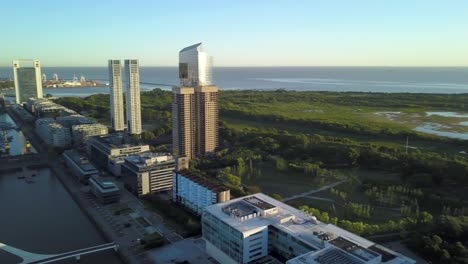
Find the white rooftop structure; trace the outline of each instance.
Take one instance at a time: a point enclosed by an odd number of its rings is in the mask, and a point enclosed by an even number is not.
[[[248,238],[267,228],[269,233],[273,232],[279,234],[275,240],[270,235],[266,236],[267,242],[279,251],[285,248],[287,263],[292,264],[319,263],[390,263],[394,264],[401,263],[415,263],[415,261],[378,245],[373,242],[333,225],[320,222],[314,217],[261,193],[235,199],[225,203],[216,204],[206,207],[204,217],[210,228],[219,220],[241,233],[244,240],[244,247]],[[216,243],[216,236],[214,237],[204,230],[204,236],[207,241],[207,250],[215,255],[223,255],[212,248]],[[243,264],[258,258],[263,257],[267,254],[253,249],[253,252],[258,252],[255,257],[245,255],[249,250],[245,248],[239,252],[243,252]],[[224,262],[228,260],[224,257],[218,258]],[[212,222],[213,218],[218,220]]]
[[[174,162],[174,158],[175,157],[170,154],[163,153],[145,152],[141,152],[143,153],[138,153],[137,155],[129,156],[125,158],[127,160],[135,166],[139,168],[141,170],[148,167],[155,165],[162,164],[160,163]]]

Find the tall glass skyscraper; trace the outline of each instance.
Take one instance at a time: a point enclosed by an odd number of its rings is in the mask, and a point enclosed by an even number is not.
[[[40,61],[36,60],[13,60],[13,66],[14,78],[16,98],[16,103],[20,104],[27,101],[30,98],[43,98]],[[24,67],[20,65],[24,63],[31,65]]]
[[[125,60],[125,69],[126,91],[126,115],[127,129],[129,134],[136,135],[140,135],[142,131],[141,130],[141,116],[140,93],[140,88],[139,67],[138,60]]]
[[[123,99],[122,76],[122,68],[120,60],[109,60],[108,64],[109,70],[110,99],[111,113],[111,125],[115,131],[124,131],[124,116]]]
[[[179,54],[179,74],[181,87],[173,88],[173,95],[172,113],[173,123],[173,154],[181,157],[184,156],[188,158],[214,153],[218,145],[218,87],[212,84],[212,61],[208,54],[204,52],[200,43],[182,49]]]
[[[194,45],[187,47],[181,50],[179,54],[179,72],[180,84],[181,86],[192,87],[203,86],[212,84],[212,59],[207,53],[203,51],[202,42]]]

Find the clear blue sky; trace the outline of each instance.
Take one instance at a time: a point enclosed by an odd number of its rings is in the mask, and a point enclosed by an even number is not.
[[[58,0],[18,0],[13,1],[2,1],[0,8],[1,35],[0,40],[0,66],[9,66],[14,58],[33,58],[41,60],[43,66],[105,66],[109,58],[137,58],[143,66],[175,66],[178,62],[178,51],[184,47],[202,41],[206,51],[212,55],[216,66],[428,66],[468,66],[468,0],[306,0],[237,0],[233,1],[215,0],[182,1],[128,0],[82,0],[78,1]]]

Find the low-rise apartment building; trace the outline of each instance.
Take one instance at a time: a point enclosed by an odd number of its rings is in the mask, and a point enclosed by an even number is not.
[[[98,123],[96,124],[89,124],[73,125],[71,129],[72,133],[73,141],[74,146],[78,146],[86,143],[89,138],[93,136],[103,135],[107,135],[108,134],[108,130],[107,126]]]
[[[136,195],[140,196],[152,193],[172,190],[172,173],[176,167],[176,160],[174,156],[168,154],[162,153],[143,152],[136,155],[129,156],[123,159],[126,161],[121,165],[121,170],[122,178],[126,185],[126,188]]]
[[[226,202],[230,200],[230,190],[213,180],[196,174],[186,169],[173,172],[172,182],[173,188],[173,200],[180,203],[190,209],[197,214],[201,214],[204,207],[214,204]]]
[[[120,171],[120,168],[117,169],[112,167],[115,165],[113,160],[117,157],[124,157],[148,151],[150,150],[149,145],[137,144],[132,143],[132,141],[130,137],[122,133],[113,134],[89,137],[87,143],[87,152],[89,157],[97,164],[103,168],[112,172],[115,171]],[[121,166],[121,163],[117,165]]]
[[[120,199],[120,190],[110,179],[106,179],[101,177],[97,175],[93,175],[89,180],[90,190],[96,197],[100,203],[104,204],[108,204],[118,202]]]
[[[63,156],[67,166],[77,178],[80,182],[87,182],[90,177],[94,175],[98,175],[99,173],[95,166],[91,164],[87,158],[82,156],[74,149],[70,149],[63,152]]]
[[[56,147],[65,148],[71,146],[71,135],[69,129],[55,122],[55,120],[51,118],[41,118],[36,120],[35,125],[36,134],[47,144]]]

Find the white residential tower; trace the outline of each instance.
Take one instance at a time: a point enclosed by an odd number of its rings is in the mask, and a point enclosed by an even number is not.
[[[111,118],[111,124],[115,131],[124,131],[124,116],[123,99],[122,76],[122,69],[120,60],[109,60],[109,74],[110,96]]]
[[[142,131],[141,130],[141,113],[140,92],[140,88],[139,67],[138,60],[132,60],[125,60],[125,66],[126,88],[126,115],[127,129],[129,134],[136,135],[140,135]]]

